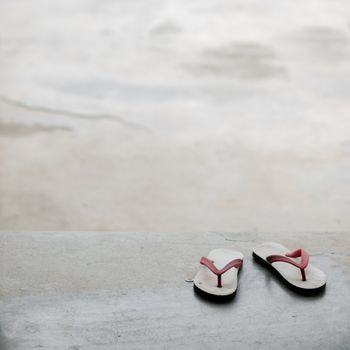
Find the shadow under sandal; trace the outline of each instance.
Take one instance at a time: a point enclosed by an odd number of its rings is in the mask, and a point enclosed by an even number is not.
[[[309,264],[309,254],[302,248],[292,251],[280,244],[276,243],[265,243],[258,246],[253,249],[253,256],[256,261],[271,271],[287,285],[291,289],[301,294],[314,294],[324,290],[326,283],[326,275],[319,269]],[[298,260],[294,260],[297,258],[301,258]]]
[[[210,252],[207,257],[202,257],[200,261],[201,267],[194,279],[194,287],[198,289],[197,292],[203,293],[209,297],[211,296],[218,297],[230,297],[234,295],[237,289],[238,283],[238,272],[242,265],[243,261],[243,254],[237,251],[228,249],[215,249]]]

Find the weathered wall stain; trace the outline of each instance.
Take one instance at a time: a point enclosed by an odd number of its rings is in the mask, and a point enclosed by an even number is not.
[[[49,133],[59,131],[67,132],[74,130],[70,127],[64,126],[51,125],[35,124],[28,125],[23,123],[8,122],[0,121],[0,136],[8,136],[13,137],[30,136],[34,134],[41,133]]]
[[[293,33],[290,37],[290,42],[294,48],[297,48],[304,59],[320,62],[331,62],[329,63],[347,61],[350,57],[350,37],[348,33],[335,28],[319,26],[313,26],[311,27],[307,27],[297,32]]]
[[[270,47],[262,44],[251,42],[234,42],[225,46],[216,48],[209,48],[202,51],[194,62],[184,64],[183,69],[192,74],[198,76],[217,76],[244,79],[264,79],[276,77],[281,77],[286,75],[286,69],[279,60],[274,50]]]

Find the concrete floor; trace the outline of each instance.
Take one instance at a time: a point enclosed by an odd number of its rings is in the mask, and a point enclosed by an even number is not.
[[[293,293],[280,284],[270,272],[252,262],[251,253],[252,247],[262,242],[280,240],[279,235],[258,233],[253,234],[225,232],[189,234],[174,233],[170,235],[157,233],[49,232],[4,232],[0,233],[0,350],[43,349],[47,350],[182,349],[247,349],[280,350],[308,349],[347,350],[350,346],[350,241],[349,236],[333,233],[285,233],[282,243],[291,248],[302,246],[312,254],[310,261],[328,274],[326,293],[315,297],[303,297]],[[239,276],[239,287],[235,299],[229,304],[212,304],[193,293],[192,283],[184,282],[188,278],[192,278],[198,269],[200,256],[217,247],[235,247],[245,254],[243,269]]]
[[[148,0],[110,1],[84,0],[47,2],[43,0],[5,0],[0,2],[0,229],[31,229],[149,231],[158,232],[216,230],[275,231],[341,231],[348,232],[350,228],[350,32],[349,1],[296,1],[220,0]]]

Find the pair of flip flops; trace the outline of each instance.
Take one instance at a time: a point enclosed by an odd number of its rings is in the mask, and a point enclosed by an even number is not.
[[[320,292],[325,288],[326,282],[326,275],[319,269],[309,264],[309,254],[302,248],[291,251],[283,245],[276,243],[265,243],[258,246],[253,249],[253,256],[254,260],[267,268],[285,283],[291,289],[301,294],[312,294]],[[243,255],[241,252],[229,249],[215,249],[210,252],[207,257],[202,257],[200,261],[202,266],[193,280],[195,289],[210,296],[221,297],[229,297],[235,295],[238,285],[238,273],[243,264]]]

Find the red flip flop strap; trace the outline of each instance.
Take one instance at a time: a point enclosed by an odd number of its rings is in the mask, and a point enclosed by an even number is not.
[[[271,255],[266,258],[266,259],[269,263],[278,262],[283,262],[288,263],[299,268],[301,270],[303,282],[304,281],[306,280],[304,269],[308,266],[309,260],[309,254],[303,249],[298,249],[286,254],[284,255],[286,256],[278,255]],[[301,257],[301,259],[299,263],[294,260],[289,258],[298,258],[296,257]]]
[[[285,256],[279,255],[271,255],[266,258],[267,261],[271,263],[276,262],[285,262],[293,265],[301,269],[305,269],[308,265],[309,261],[309,255],[305,250],[301,249],[298,249],[294,251],[289,253],[286,253]],[[299,263],[294,260],[289,258],[298,258],[296,257],[301,257],[301,259],[300,263]]]
[[[227,264],[221,269],[220,270],[215,266],[213,261],[212,261],[206,257],[202,257],[200,261],[201,264],[206,266],[207,267],[215,274],[219,276],[220,275],[221,275],[230,269],[234,267],[237,268],[241,267],[243,262],[241,259],[236,259],[231,261]]]
[[[301,269],[305,269],[308,265],[309,261],[309,253],[303,249],[301,248],[286,254],[287,257],[295,258],[297,257],[301,257],[301,262],[300,260],[299,266]]]

